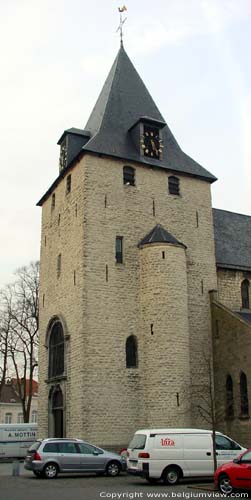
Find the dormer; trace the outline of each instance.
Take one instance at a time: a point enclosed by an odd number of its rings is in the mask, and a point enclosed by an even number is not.
[[[58,142],[60,146],[59,171],[60,174],[72,161],[80,152],[83,146],[88,142],[90,138],[90,134],[88,131],[75,128],[67,129],[60,138]]]
[[[136,147],[138,151],[141,156],[155,159],[159,160],[162,158],[162,154],[164,146],[163,141],[162,134],[162,130],[166,125],[165,121],[158,120],[147,116],[143,116],[128,130]]]

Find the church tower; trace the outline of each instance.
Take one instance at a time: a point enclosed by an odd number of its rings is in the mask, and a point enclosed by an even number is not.
[[[195,404],[197,391],[208,381],[203,355],[211,350],[211,330],[209,290],[216,288],[216,276],[210,186],[216,178],[182,151],[126,53],[122,44],[85,129],[69,128],[60,138],[60,174],[38,203],[42,208],[39,375],[40,390],[39,436],[76,436],[106,447],[118,448],[127,445],[135,429],[148,426],[195,426],[201,424]]]

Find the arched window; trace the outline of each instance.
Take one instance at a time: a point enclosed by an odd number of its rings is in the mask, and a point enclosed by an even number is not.
[[[229,375],[228,374],[226,381],[226,416],[229,417],[233,417],[234,415],[234,407],[233,388],[233,384],[232,377]]]
[[[135,169],[129,166],[124,166],[123,169],[123,183],[126,185],[130,185],[134,186],[135,184]]]
[[[126,367],[129,368],[134,368],[138,366],[138,356],[137,341],[136,336],[132,335],[127,338],[126,343]]]
[[[248,416],[249,414],[249,407],[248,396],[247,379],[246,374],[243,372],[241,372],[240,377],[240,393],[241,411],[241,415],[244,416]]]
[[[64,337],[63,330],[62,326],[60,322],[56,322],[53,326],[50,334],[49,343],[49,378],[63,375],[64,371]]]
[[[169,194],[175,195],[179,195],[180,193],[179,182],[179,178],[178,178],[174,176],[169,176],[168,179],[168,186]]]
[[[250,309],[249,308],[249,280],[246,279],[242,281],[241,286],[241,290],[242,308]]]
[[[18,423],[23,423],[24,421],[23,417],[23,413],[18,413]]]

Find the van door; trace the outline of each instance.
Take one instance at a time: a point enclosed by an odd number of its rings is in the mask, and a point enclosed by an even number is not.
[[[225,436],[220,434],[216,434],[216,445],[217,465],[219,466],[224,463],[232,461],[235,458],[240,454],[242,450],[241,446],[236,443],[229,438]]]
[[[142,433],[136,433],[134,436],[127,449],[127,465],[128,469],[132,470],[133,471],[137,471],[138,469],[138,454],[143,450],[145,450],[145,448],[147,441],[147,435]]]
[[[184,461],[186,464],[186,468],[188,472],[186,475],[191,476],[213,476],[214,471],[213,462],[213,458],[212,439],[211,434],[201,434],[184,434]]]

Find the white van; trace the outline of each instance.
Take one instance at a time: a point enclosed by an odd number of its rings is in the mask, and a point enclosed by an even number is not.
[[[24,423],[22,424],[0,424],[0,458],[8,458],[12,457],[21,458],[26,456],[27,450],[34,441],[36,441],[38,428],[37,424],[29,423]]]
[[[169,484],[173,485],[178,483],[179,479],[184,477],[209,477],[214,475],[212,431],[199,429],[170,429],[150,429],[138,430],[135,434],[127,449],[127,459],[128,473],[143,477],[152,483],[163,480],[165,484]],[[241,446],[228,437],[218,432],[217,431],[216,438],[217,466],[230,461],[247,449]]]

